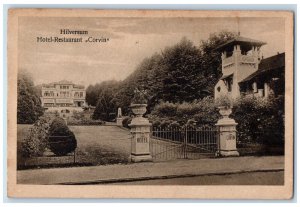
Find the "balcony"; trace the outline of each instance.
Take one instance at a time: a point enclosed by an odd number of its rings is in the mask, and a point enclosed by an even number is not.
[[[256,63],[255,58],[255,57],[251,55],[252,56],[248,55],[241,55],[239,59],[240,64],[241,63],[250,64],[255,64]]]
[[[232,56],[225,58],[222,60],[222,65],[224,68],[232,64],[234,64],[234,57]]]

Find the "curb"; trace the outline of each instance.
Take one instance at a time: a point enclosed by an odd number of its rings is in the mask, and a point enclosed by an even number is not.
[[[117,183],[130,182],[140,181],[153,180],[166,179],[179,178],[192,177],[205,176],[222,175],[239,174],[255,172],[276,172],[285,171],[283,170],[285,169],[281,168],[273,169],[253,170],[248,170],[232,171],[216,173],[204,173],[192,174],[174,175],[156,176],[132,178],[119,178],[113,179],[99,180],[89,181],[77,182],[73,182],[57,183],[57,185],[84,185],[103,184]]]

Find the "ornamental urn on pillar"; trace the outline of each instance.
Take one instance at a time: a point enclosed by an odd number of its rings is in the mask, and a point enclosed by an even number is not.
[[[146,100],[145,95],[142,91],[136,90],[135,95],[130,106],[131,109],[134,115],[134,117],[129,125],[131,129],[131,133],[132,137],[131,142],[131,150],[130,161],[135,162],[152,161],[152,157],[150,153],[150,133],[151,123],[149,123],[149,120],[143,117],[143,114],[145,114],[147,110],[146,108],[147,106],[147,98]]]
[[[229,116],[232,112],[232,103],[231,99],[227,96],[228,97],[220,97],[220,99],[215,101],[218,107],[219,111],[219,112],[222,116],[223,117],[217,121],[216,125],[219,129],[218,146],[218,154],[221,156],[239,156],[236,146],[237,139],[236,138],[236,126],[237,124],[234,119],[230,118],[229,117]]]

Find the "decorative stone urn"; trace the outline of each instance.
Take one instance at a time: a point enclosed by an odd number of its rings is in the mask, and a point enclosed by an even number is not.
[[[130,107],[132,111],[135,116],[132,120],[131,123],[131,124],[140,123],[149,123],[149,121],[145,118],[143,116],[147,111],[146,106],[147,108],[147,104],[131,104]]]
[[[131,129],[132,138],[131,141],[131,154],[129,159],[133,162],[137,162],[152,161],[152,157],[150,153],[150,131],[151,123],[149,123],[148,119],[144,118],[142,114],[146,114],[147,108],[146,110],[147,104],[131,104],[130,107],[135,116],[129,125]]]
[[[218,148],[218,154],[221,156],[239,156],[239,154],[236,147],[236,126],[237,124],[234,119],[229,118],[229,116],[232,112],[232,109],[229,107],[217,107],[219,108],[219,112],[223,117],[219,120],[218,121],[216,125],[219,129]]]
[[[232,112],[232,108],[223,106],[220,106],[219,108],[218,106],[219,112],[223,117],[224,118],[226,119],[230,117],[229,116]]]

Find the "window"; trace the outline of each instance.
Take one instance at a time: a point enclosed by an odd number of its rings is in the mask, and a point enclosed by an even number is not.
[[[229,77],[225,79],[225,83],[227,87],[228,92],[231,92],[232,91],[233,79],[231,75],[230,77]]]
[[[61,97],[67,97],[68,96],[66,91],[61,91],[60,94]]]
[[[257,90],[257,83],[255,82],[253,82],[252,86],[254,94],[255,93],[259,92]]]

